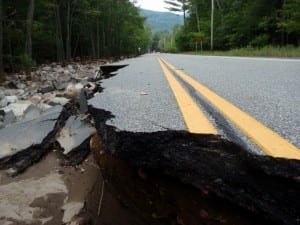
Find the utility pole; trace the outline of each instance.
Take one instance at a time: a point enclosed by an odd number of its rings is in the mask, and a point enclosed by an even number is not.
[[[213,36],[214,28],[214,0],[212,0],[211,3],[211,50],[213,50],[214,46]]]

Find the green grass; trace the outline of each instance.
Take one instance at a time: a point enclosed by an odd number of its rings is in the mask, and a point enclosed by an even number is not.
[[[278,48],[280,47],[265,46],[267,47],[259,48],[254,48],[246,47],[248,48],[235,49],[227,51],[204,51],[200,52],[199,50],[196,54],[196,52],[188,52],[191,54],[207,55],[222,56],[240,56],[261,57],[287,57],[300,58],[300,47],[284,47]]]

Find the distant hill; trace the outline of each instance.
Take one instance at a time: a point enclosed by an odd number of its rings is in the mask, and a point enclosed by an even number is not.
[[[140,9],[141,15],[147,18],[147,22],[151,28],[154,33],[158,31],[164,31],[166,30],[171,32],[175,24],[183,25],[183,16],[179,15],[169,12],[160,12],[143,9]]]

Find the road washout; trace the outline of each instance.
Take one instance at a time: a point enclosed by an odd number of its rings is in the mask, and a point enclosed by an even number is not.
[[[0,210],[0,222],[4,224],[102,224],[141,224],[179,224],[240,224],[244,225],[261,224],[300,224],[299,218],[300,202],[298,201],[300,182],[300,162],[295,160],[276,159],[266,156],[259,156],[250,154],[237,145],[217,135],[208,135],[192,134],[185,131],[175,131],[169,130],[150,133],[138,133],[122,131],[105,123],[114,117],[112,113],[88,104],[88,99],[97,97],[102,90],[100,80],[116,75],[110,73],[91,80],[89,85],[97,84],[92,92],[82,95],[82,91],[75,91],[78,95],[62,106],[54,106],[53,110],[37,114],[30,112],[31,117],[22,119],[0,130],[4,135],[7,130],[18,129],[20,123],[28,135],[41,128],[41,124],[51,124],[51,129],[41,137],[41,143],[37,142],[24,146],[11,142],[14,146],[1,159],[0,188],[2,196],[0,206],[6,210]],[[23,210],[19,210],[18,202],[22,199]],[[34,192],[37,187],[44,190]],[[86,81],[78,80],[80,84]],[[43,189],[44,184],[49,188]]]
[[[173,185],[184,186],[183,191],[187,188],[191,188],[198,192],[199,199],[195,200],[202,201],[211,198],[215,201],[220,201],[226,209],[232,207],[235,216],[248,215],[243,218],[245,223],[252,221],[256,224],[300,224],[299,215],[300,204],[298,200],[300,182],[299,178],[300,172],[300,162],[296,160],[277,159],[266,156],[254,155],[244,150],[239,146],[226,140],[219,136],[211,135],[192,134],[185,131],[160,131],[152,133],[138,133],[121,131],[112,126],[106,125],[105,121],[114,117],[111,113],[101,109],[90,108],[90,113],[94,117],[97,129],[106,152],[109,158],[123,163],[139,172],[146,173],[142,177],[149,175],[153,180],[172,180]],[[192,221],[182,219],[184,224],[201,224],[201,212],[198,218]],[[179,215],[183,207],[178,207],[177,211],[171,211],[169,215]],[[216,224],[221,221],[213,221],[216,215],[213,215],[209,223]],[[117,177],[110,177],[114,181],[120,177],[112,172]],[[228,224],[237,224],[233,218]],[[117,170],[118,166],[114,165],[112,171]],[[129,182],[125,182],[120,186],[127,186]],[[159,217],[164,221],[166,215]],[[187,205],[190,209],[194,209],[192,205]],[[221,223],[227,224],[227,218]],[[121,177],[119,183],[125,180]],[[238,224],[245,224],[241,220]]]

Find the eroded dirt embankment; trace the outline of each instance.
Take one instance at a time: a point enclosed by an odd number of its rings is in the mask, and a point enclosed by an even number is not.
[[[94,153],[104,172],[105,177],[109,180],[119,194],[124,194],[129,200],[129,209],[136,209],[139,214],[144,215],[144,223],[175,224],[299,224],[300,203],[298,199],[300,185],[299,181],[300,169],[300,162],[295,160],[277,159],[266,156],[260,156],[249,154],[238,146],[225,140],[218,136],[208,135],[197,135],[182,131],[165,131],[150,133],[136,133],[121,131],[105,124],[106,120],[112,117],[110,113],[100,109],[91,108],[90,112],[95,119],[97,130],[100,135],[102,146],[105,150],[106,154],[102,150]]]

